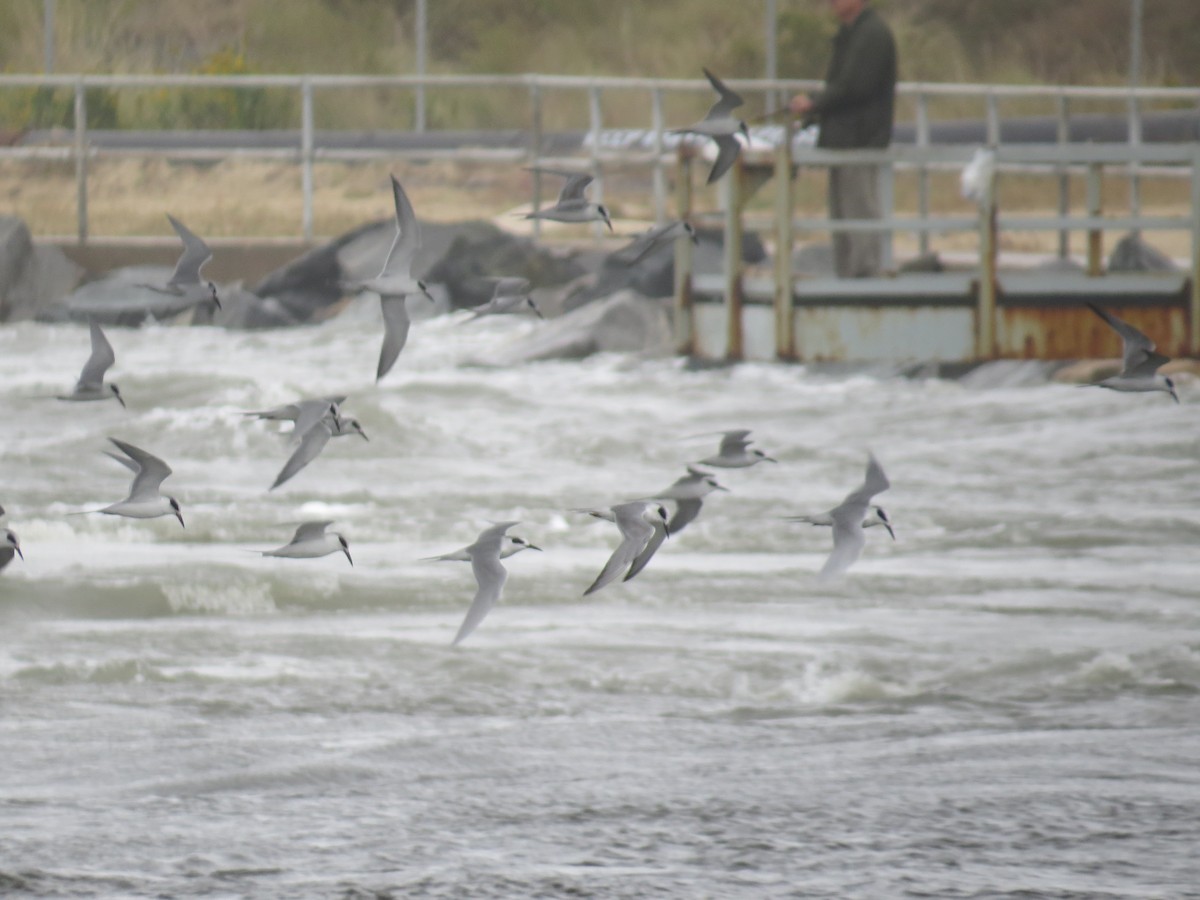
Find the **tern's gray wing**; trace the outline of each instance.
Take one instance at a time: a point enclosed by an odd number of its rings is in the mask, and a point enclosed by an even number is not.
[[[393,297],[381,297],[381,303],[385,332],[378,363],[376,381],[380,380],[390,371],[406,342],[410,326],[410,321],[404,295]]]
[[[84,366],[78,380],[80,385],[102,385],[105,372],[110,368],[115,361],[115,353],[99,325],[94,321],[90,323],[91,343],[91,354]]]
[[[588,173],[576,173],[569,176],[559,195],[558,201],[559,205],[573,201],[584,201],[584,191],[593,180],[593,176]]]
[[[201,282],[200,271],[202,267],[212,256],[212,252],[206,243],[175,218],[168,213],[167,217],[183,243],[184,249],[168,284],[175,285],[193,284]]]
[[[300,401],[292,405],[296,408],[296,415],[292,432],[293,441],[300,441],[306,433],[318,423],[335,412],[338,406],[345,398],[323,398]]]
[[[636,556],[623,580],[627,582],[643,570],[665,540],[667,536],[667,530],[660,525],[652,526],[653,533],[640,552]],[[671,530],[674,531],[674,525],[670,525]]]
[[[718,155],[706,183],[711,184],[717,180],[732,166],[740,151],[742,144],[732,135],[726,135],[713,138],[718,147]]]
[[[731,430],[722,432],[723,437],[720,443],[719,452],[719,456],[735,455],[746,449],[751,442],[747,439],[751,430]]]
[[[279,473],[271,488],[273,490],[291,478],[318,456],[332,437],[332,431],[326,422],[322,421],[309,430]]]
[[[672,534],[679,532],[698,516],[704,502],[700,499],[685,499],[676,501],[676,511],[668,523],[668,528]]]
[[[682,220],[674,220],[652,227],[636,237],[629,244],[615,252],[613,256],[626,265],[632,266],[646,256],[651,250],[675,236],[677,231],[685,224]]]
[[[885,491],[890,487],[890,483],[874,455],[870,453],[863,484],[846,497],[842,505],[836,508],[832,512],[836,521],[838,510],[849,505],[862,505],[862,511],[858,518],[859,525],[865,517],[870,500],[877,494]]]
[[[853,511],[839,512],[843,508],[839,507],[833,514],[833,530],[834,548],[818,575],[819,580],[830,580],[844,573],[859,557],[865,544],[865,538],[861,515],[855,515]]]
[[[1156,344],[1141,331],[1089,301],[1086,305],[1119,334],[1123,342],[1123,375],[1153,375],[1159,367],[1170,361],[1170,358],[1156,352]]]
[[[743,98],[738,94],[725,86],[723,82],[704,67],[703,71],[712,86],[719,96],[719,100],[714,104],[705,119],[720,119],[731,115],[732,110],[743,104]]]
[[[623,539],[591,586],[584,592],[585,596],[598,590],[610,583],[629,568],[637,556],[654,536],[656,529],[641,517],[645,506],[643,502],[633,502],[612,507],[616,523],[621,532]]]
[[[397,234],[380,275],[389,275],[403,277],[410,277],[416,252],[421,244],[421,230],[411,203],[397,178],[392,174],[391,179],[393,189]]]
[[[16,552],[14,548],[7,546],[2,546],[0,549],[0,570],[3,570],[12,560],[15,556]]]
[[[110,437],[109,440],[132,461],[133,465],[125,463],[128,468],[138,467],[130,489],[129,500],[136,501],[158,497],[161,483],[172,473],[171,468],[161,459],[129,443]]]
[[[294,535],[289,544],[295,544],[304,541],[320,537],[324,534],[327,527],[332,524],[332,520],[328,521],[315,521],[302,523],[296,530]]]
[[[507,573],[499,560],[499,536],[497,537],[495,554],[471,553],[472,570],[477,583],[477,589],[469,609],[452,643],[456,645],[469,636],[488,614],[499,599],[507,578]]]

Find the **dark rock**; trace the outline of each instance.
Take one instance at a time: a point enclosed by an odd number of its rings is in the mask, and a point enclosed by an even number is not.
[[[621,352],[660,356],[672,353],[673,340],[668,301],[644,297],[630,290],[623,291],[540,324],[528,335],[473,360],[473,364],[494,367],[505,367],[534,361],[554,359],[580,359],[598,352]]]
[[[631,265],[626,262],[621,249],[606,257],[594,281],[581,283],[563,300],[564,310],[572,310],[601,298],[611,296],[621,291],[631,290],[645,297],[668,297],[674,293],[674,267],[675,245],[672,240],[657,246]],[[724,270],[723,229],[697,229],[697,242],[693,250],[693,269],[696,274],[718,274]],[[743,236],[742,257],[746,263],[760,263],[767,258],[765,247],[757,234],[750,232]]]
[[[34,245],[29,229],[20,218],[12,216],[0,216],[0,321],[16,321],[37,318],[41,312],[57,303],[77,285],[82,275],[82,269],[67,258],[58,247]]]
[[[343,281],[377,275],[395,234],[394,220],[365,225],[311,250],[268,275],[250,288],[248,293],[264,301],[257,310],[250,310],[255,305],[246,297],[241,298],[245,323],[258,322],[234,327],[273,327],[267,322],[278,321],[282,324],[299,324],[325,319],[344,300]],[[358,259],[374,255],[378,257],[378,262],[357,264]],[[350,260],[349,267],[343,263],[343,255]],[[370,274],[359,274],[364,267]]]
[[[493,285],[487,280],[494,276],[526,277],[533,288],[561,285],[583,274],[585,270],[574,258],[549,251],[526,238],[512,235],[489,223],[471,222],[456,226],[456,233],[444,255],[425,272],[424,281],[445,284],[452,309],[482,305],[491,297]]]
[[[936,252],[921,254],[906,261],[897,268],[900,273],[936,273],[945,271],[945,266]]]
[[[101,325],[140,326],[149,319],[175,323],[191,323],[193,316],[193,309],[197,304],[141,286],[147,283],[165,283],[171,276],[174,267],[152,266],[131,266],[113,270],[103,277],[83,285],[52,308],[43,311],[38,317],[41,321],[95,321]]]
[[[1108,272],[1176,271],[1178,268],[1170,257],[1145,242],[1140,235],[1129,233],[1119,240],[1109,257],[1108,264]]]

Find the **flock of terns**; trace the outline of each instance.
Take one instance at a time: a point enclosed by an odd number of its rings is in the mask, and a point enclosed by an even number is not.
[[[742,468],[776,460],[751,445],[748,429],[724,431],[717,453],[687,467],[687,474],[653,496],[598,509],[575,510],[616,524],[622,540],[584,595],[592,594],[620,578],[630,580],[641,572],[667,538],[682,531],[699,514],[705,496],[725,489],[711,472],[697,467]],[[410,324],[405,301],[412,294],[432,299],[425,283],[413,275],[413,264],[421,242],[420,225],[402,185],[391,176],[397,231],[378,276],[342,285],[348,292],[371,292],[380,296],[384,334],[376,371],[376,382],[388,374],[406,343]],[[865,529],[881,525],[895,540],[895,533],[886,512],[871,501],[891,486],[877,458],[869,454],[863,483],[827,513],[786,518],[832,529],[833,549],[817,576],[824,581],[840,576],[859,558],[866,544]],[[359,421],[340,412],[345,395],[300,400],[279,407],[244,414],[260,420],[292,422],[292,452],[269,489],[278,488],[317,458],[332,438],[353,435],[369,440]],[[519,522],[505,521],[490,525],[468,546],[430,560],[470,562],[478,589],[452,644],[458,644],[474,631],[500,599],[508,575],[500,560],[522,551],[542,549],[507,532]],[[173,516],[185,526],[179,501],[160,492],[172,470],[162,459],[125,441],[109,437],[116,450],[104,452],[135,474],[127,497],[93,512],[141,519]],[[1096,385],[1124,392],[1167,392],[1179,403],[1174,381],[1157,372],[1168,360],[1142,332],[1090,302],[1088,306],[1119,334],[1123,343],[1122,372]],[[167,282],[141,286],[179,298],[183,309],[203,302],[221,306],[216,286],[200,273],[213,254],[205,242],[172,216],[167,216],[185,249]],[[702,135],[716,141],[720,152],[707,181],[715,181],[732,165],[741,145],[734,136],[747,130],[731,113],[743,100],[704,69],[719,98],[703,121],[676,132]],[[125,400],[116,384],[104,379],[115,360],[115,352],[100,326],[90,322],[91,352],[71,392],[57,398],[66,401]],[[555,205],[524,216],[573,223],[602,221],[613,230],[608,210],[584,197],[591,175],[541,169],[567,178]],[[340,552],[354,565],[345,536],[328,530],[331,521],[302,522],[287,545],[261,553],[264,557],[317,558]],[[542,318],[524,278],[498,277],[491,300],[471,310],[467,322],[489,315],[531,312]],[[697,238],[690,222],[676,220],[651,228],[615,255],[631,265],[662,242]],[[0,551],[0,570],[23,553],[17,535],[7,527]],[[674,514],[668,514],[666,502],[674,503]]]

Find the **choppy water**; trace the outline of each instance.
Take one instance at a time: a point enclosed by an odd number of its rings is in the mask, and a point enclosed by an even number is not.
[[[393,374],[373,387],[378,308],[369,304],[319,328],[252,334],[203,329],[109,330],[129,408],[45,399],[70,387],[88,350],[85,328],[26,324],[0,328],[0,498],[27,554],[0,575],[0,893],[60,897],[1200,897],[1200,386],[1186,382],[1181,408],[1166,399],[1052,385],[983,389],[945,381],[821,375],[796,366],[752,365],[689,372],[680,361],[607,357],[494,371],[462,365],[471,353],[537,326],[517,320],[418,323]],[[747,427],[781,464],[720,473],[729,487],[634,580],[580,597],[617,542],[612,527],[569,512],[662,489],[716,442],[688,434]],[[780,523],[779,516],[828,509],[860,482],[868,447],[881,458],[894,487],[882,497],[900,540],[872,528],[864,556],[843,582],[819,586],[813,577],[829,548],[829,530]],[[344,392],[372,441],[334,440],[323,457],[276,492],[266,492],[286,453],[278,435],[239,414],[306,395]],[[546,552],[513,557],[504,601],[462,647],[449,647],[474,587],[467,565],[417,561],[467,544],[488,520],[511,519]],[[128,475],[101,452],[112,434],[165,457],[188,524],[67,515],[124,497]],[[267,560],[250,551],[281,545],[302,518],[335,518],[356,559]]]

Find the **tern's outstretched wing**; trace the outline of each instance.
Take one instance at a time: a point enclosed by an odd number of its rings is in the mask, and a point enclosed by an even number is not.
[[[589,588],[583,592],[585,596],[602,588],[627,571],[636,558],[655,534],[655,528],[640,516],[645,506],[641,503],[626,503],[613,508],[615,521],[622,534],[622,541],[610,557],[603,569]]]
[[[710,72],[707,68],[703,68],[703,72],[720,98],[711,108],[705,118],[710,120],[724,118],[732,114],[732,110],[743,104],[743,98],[738,94],[730,89],[718,78]]]
[[[94,321],[90,323],[91,353],[81,372],[78,381],[79,385],[98,386],[102,385],[105,372],[115,363],[115,353],[99,325]]]
[[[131,469],[136,464],[137,471],[130,489],[129,500],[136,501],[156,498],[159,494],[160,484],[173,472],[168,465],[159,458],[129,443],[110,437],[110,441],[132,461],[124,464]]]
[[[410,325],[405,296],[380,297],[385,332],[378,363],[376,381],[382,379],[391,369],[407,341]]]
[[[569,176],[559,195],[558,203],[562,204],[569,201],[584,201],[584,191],[594,178],[590,173],[574,173]]]
[[[296,530],[292,539],[289,543],[294,544],[321,537],[325,532],[326,528],[333,522],[331,521],[315,521],[302,523]]]
[[[393,190],[397,233],[379,276],[410,277],[416,252],[421,247],[421,230],[411,203],[399,181],[393,174],[391,178]]]
[[[322,421],[308,431],[303,438],[276,478],[270,489],[273,490],[290,479],[306,466],[320,454],[332,436],[332,431],[326,422]]]
[[[1159,367],[1170,361],[1169,357],[1156,352],[1156,344],[1141,331],[1089,301],[1086,305],[1119,334],[1123,343],[1123,362],[1122,375],[1153,375]]]
[[[728,171],[735,162],[742,146],[734,135],[725,135],[712,138],[718,146],[718,156],[705,183],[712,184]]]
[[[202,267],[212,256],[212,252],[206,243],[175,218],[168,213],[167,216],[171,224],[183,243],[183,252],[169,281],[169,285],[197,284],[201,282],[200,271]]]

